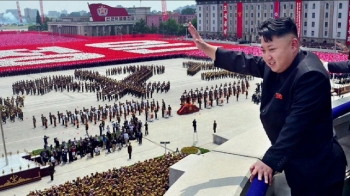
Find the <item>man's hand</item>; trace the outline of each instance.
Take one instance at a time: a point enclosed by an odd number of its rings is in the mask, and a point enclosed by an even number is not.
[[[198,49],[203,50],[205,46],[205,43],[201,37],[198,32],[192,24],[190,21],[188,27],[189,32],[191,35],[195,44]]]
[[[250,182],[252,182],[257,173],[258,175],[258,180],[262,180],[263,177],[264,179],[266,184],[272,185],[272,175],[273,171],[269,166],[262,162],[263,161],[258,160],[257,162],[250,167],[251,176],[250,178]]]
[[[340,53],[348,55],[350,51],[348,47],[345,45],[341,43],[337,42],[336,41],[336,45],[342,49],[343,50],[337,51]]]

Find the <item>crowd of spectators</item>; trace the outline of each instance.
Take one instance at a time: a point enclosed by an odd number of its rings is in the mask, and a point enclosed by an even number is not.
[[[1,41],[0,43],[0,47],[17,46],[35,45],[42,44],[46,44],[59,43],[63,43],[81,41],[82,39],[75,38],[63,36],[56,35],[52,35],[45,33],[26,33],[19,32],[15,33],[1,33],[0,36]]]
[[[65,182],[64,184],[56,185],[46,189],[32,191],[27,195],[32,196],[47,196],[70,195],[80,196],[87,195],[108,195],[112,196],[123,195],[132,195],[136,196],[138,195],[157,196],[164,195],[169,187],[169,167],[177,162],[186,156],[185,154],[172,154],[168,153],[161,157],[150,159],[143,162],[139,162],[131,166],[123,167],[119,169],[114,168],[104,172],[98,173],[76,178],[75,180]]]

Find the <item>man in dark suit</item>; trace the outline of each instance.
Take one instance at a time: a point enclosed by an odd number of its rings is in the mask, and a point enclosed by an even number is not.
[[[324,65],[326,69],[332,73],[350,73],[350,61],[341,61],[339,62],[325,62]],[[342,44],[338,42],[336,42],[336,45],[341,48],[341,50],[337,52],[348,55],[348,59],[350,60],[350,52],[349,48],[345,45]]]
[[[193,125],[194,131],[196,134],[196,128],[197,126],[195,118],[192,123]]]
[[[196,46],[214,60],[215,66],[237,73],[263,78],[263,82],[260,112],[260,117],[267,135],[271,142],[271,146],[266,152],[262,159],[251,166],[251,181],[256,175],[260,181],[264,178],[265,182],[271,184],[273,172],[284,172],[292,195],[326,195],[341,196],[344,182],[346,161],[343,150],[333,137],[332,125],[332,113],[329,76],[318,57],[312,53],[300,50],[296,25],[291,18],[281,18],[275,19],[271,18],[261,24],[258,29],[258,33],[261,37],[262,57],[247,55],[241,52],[230,51],[210,45],[204,42],[192,24],[189,25],[189,31],[194,39]]]

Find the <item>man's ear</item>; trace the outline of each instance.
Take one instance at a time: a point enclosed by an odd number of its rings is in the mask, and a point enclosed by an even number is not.
[[[297,38],[293,38],[291,42],[291,44],[293,51],[299,51],[299,42]]]

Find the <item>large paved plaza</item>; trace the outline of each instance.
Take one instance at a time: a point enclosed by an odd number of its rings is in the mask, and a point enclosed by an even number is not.
[[[138,63],[91,68],[86,69],[96,71],[105,76],[106,69],[117,66],[134,65],[165,65],[165,74],[152,76],[148,81],[171,81],[171,90],[167,93],[153,93],[154,100],[161,102],[163,98],[167,106],[171,104],[173,116],[167,119],[161,117],[153,122],[149,122],[149,135],[145,136],[142,146],[133,141],[133,152],[132,159],[128,161],[128,155],[126,149],[109,154],[102,153],[102,155],[92,158],[85,157],[69,164],[56,166],[55,181],[50,181],[49,177],[45,177],[40,181],[0,192],[1,195],[25,195],[31,190],[42,189],[74,179],[79,176],[88,175],[93,172],[106,170],[110,168],[130,165],[136,162],[162,155],[165,148],[158,143],[162,141],[171,141],[167,148],[171,151],[194,145],[212,150],[218,146],[213,143],[213,121],[216,120],[218,125],[217,133],[229,138],[252,130],[263,131],[259,119],[259,106],[251,102],[251,96],[255,90],[256,84],[262,79],[256,78],[250,82],[249,95],[247,100],[242,94],[237,102],[234,96],[230,98],[229,103],[222,106],[215,106],[211,109],[205,109],[193,114],[180,116],[175,113],[180,107],[180,97],[183,92],[202,87],[218,85],[239,80],[230,78],[207,81],[201,80],[200,72],[193,76],[187,76],[186,69],[182,65],[182,61],[189,61],[189,59],[170,59]],[[49,124],[47,129],[41,126],[40,114],[48,116],[49,112],[53,113],[78,110],[92,106],[96,107],[100,105],[111,104],[115,102],[97,101],[95,93],[85,92],[57,92],[53,91],[44,95],[25,95],[24,121],[8,122],[3,125],[8,152],[13,152],[43,148],[43,135],[49,136],[48,144],[53,144],[53,138],[58,138],[61,142],[76,138],[85,137],[85,129],[82,125],[79,129],[70,124],[67,128],[59,124],[56,128]],[[73,76],[74,70],[54,72],[0,78],[0,97],[12,97],[12,83],[21,80],[33,80],[44,76],[63,75],[69,75]],[[193,119],[197,120],[198,141],[194,141],[194,136],[192,124]],[[89,130],[90,135],[100,134],[98,125],[91,124]],[[119,100],[123,102],[137,99],[128,95]],[[37,128],[33,129],[32,118],[33,114],[37,120]],[[121,75],[107,76],[116,79],[122,79],[128,75]],[[144,122],[146,117],[142,114],[138,117]],[[0,154],[5,153],[1,144]],[[0,164],[0,172],[4,166]]]

